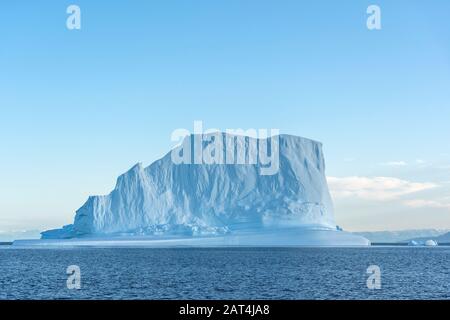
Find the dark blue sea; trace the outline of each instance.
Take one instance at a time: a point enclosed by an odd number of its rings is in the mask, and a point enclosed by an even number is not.
[[[450,299],[450,247],[423,248],[401,247],[338,248],[235,248],[203,249],[185,248],[163,249],[112,249],[90,248],[60,249],[15,249],[5,246],[0,248],[0,299]],[[70,264],[80,267],[80,289],[67,289],[67,268]],[[380,268],[381,289],[368,289],[367,282],[369,275],[366,269],[373,264]]]

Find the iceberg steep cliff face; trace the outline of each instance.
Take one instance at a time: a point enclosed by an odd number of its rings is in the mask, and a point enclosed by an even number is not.
[[[171,153],[145,168],[139,163],[119,177],[113,191],[107,196],[91,196],[83,206],[77,211],[73,225],[66,226],[62,229],[46,231],[42,233],[42,239],[53,239],[118,235],[172,235],[201,236],[224,235],[236,232],[263,230],[276,230],[295,227],[329,230],[336,230],[332,203],[325,176],[325,166],[321,143],[296,136],[282,135],[277,136],[279,149],[279,170],[273,175],[261,175],[262,164],[174,164]],[[259,149],[270,144],[269,139],[255,139],[247,137],[236,141],[248,145],[254,141]],[[195,140],[196,136],[185,137],[184,143]],[[236,138],[227,134],[219,134],[222,139]]]

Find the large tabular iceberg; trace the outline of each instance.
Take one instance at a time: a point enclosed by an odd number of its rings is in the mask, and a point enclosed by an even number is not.
[[[279,155],[277,173],[270,175],[260,174],[263,167],[259,162],[252,164],[194,164],[189,163],[175,164],[171,153],[145,168],[139,163],[119,177],[113,191],[107,196],[91,196],[77,212],[73,224],[60,229],[43,232],[41,243],[51,244],[66,239],[67,243],[80,244],[91,241],[116,240],[125,242],[168,245],[369,245],[367,239],[338,230],[335,223],[332,202],[328,189],[325,174],[325,166],[321,143],[304,138],[288,135],[281,135],[277,137]],[[219,134],[224,143],[219,145],[225,148],[227,139],[233,139],[243,150],[254,144],[258,150],[271,145],[269,139],[258,139]],[[180,147],[196,141],[196,135],[187,136]],[[201,140],[205,147],[214,139]]]

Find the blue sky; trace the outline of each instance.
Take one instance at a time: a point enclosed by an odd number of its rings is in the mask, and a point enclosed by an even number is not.
[[[72,221],[74,213],[91,194],[107,194],[114,186],[116,177],[137,162],[150,164],[173,146],[169,135],[177,128],[192,129],[194,120],[202,120],[207,128],[279,128],[281,132],[303,136],[323,142],[338,223],[348,230],[372,230],[422,228],[450,228],[450,105],[450,4],[447,0],[419,1],[300,1],[245,0],[209,1],[19,1],[1,4],[0,19],[0,231],[59,227]],[[371,31],[366,28],[366,8],[372,4],[380,5],[382,15],[382,30]],[[67,30],[66,9],[71,3],[81,7],[81,30]]]

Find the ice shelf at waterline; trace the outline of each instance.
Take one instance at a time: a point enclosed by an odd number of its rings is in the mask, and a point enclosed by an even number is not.
[[[259,162],[242,164],[211,164],[173,163],[171,152],[145,169],[140,163],[118,178],[115,189],[107,196],[91,196],[77,212],[73,224],[60,229],[43,232],[40,244],[71,243],[83,244],[101,242],[101,246],[108,242],[118,245],[131,242],[135,245],[140,242],[150,245],[195,245],[203,246],[216,245],[267,245],[368,245],[369,241],[362,237],[339,231],[335,224],[333,207],[325,176],[325,165],[321,143],[304,138],[288,135],[279,135],[276,140],[278,144],[276,148],[270,145],[275,140],[235,136],[230,136],[236,150],[249,152],[263,147],[278,151],[278,171],[272,175],[260,175],[262,166]],[[206,152],[219,153],[230,154],[230,150],[221,150],[229,145],[230,135],[223,133],[203,135],[200,140]],[[187,136],[181,146],[199,139],[197,135]],[[180,152],[176,148],[172,152]]]
[[[307,228],[284,228],[281,230],[275,230],[259,232],[237,232],[233,235],[201,237],[190,237],[186,238],[180,237],[136,236],[80,238],[66,239],[24,240],[18,240],[13,242],[13,246],[20,247],[120,247],[147,247],[151,248],[164,247],[233,247],[238,246],[255,247],[322,246],[326,247],[339,246],[367,246],[371,243],[365,238],[346,232],[336,230]]]

